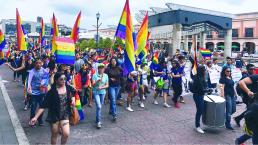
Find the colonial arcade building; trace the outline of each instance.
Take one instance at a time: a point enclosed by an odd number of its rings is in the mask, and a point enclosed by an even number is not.
[[[258,13],[254,13],[240,14],[234,15],[226,13],[197,8],[181,5],[171,3],[167,3],[166,6],[168,8],[163,8],[151,7],[149,13],[149,25],[151,33],[151,47],[158,48],[164,48],[168,50],[170,54],[174,54],[177,48],[189,52],[192,44],[192,39],[194,36],[197,40],[197,48],[207,48],[213,50],[224,50],[224,57],[232,55],[232,51],[235,52],[239,52],[243,50],[250,50],[253,54],[257,48],[258,42]],[[140,20],[142,15],[144,15],[145,11],[141,11],[137,14],[137,18]]]

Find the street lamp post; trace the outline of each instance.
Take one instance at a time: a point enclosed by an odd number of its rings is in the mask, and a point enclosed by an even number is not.
[[[100,24],[99,26],[99,22],[100,14],[99,11],[96,15],[97,21],[97,32],[96,45],[98,49],[98,47],[99,43],[98,45],[99,41],[99,34],[98,33]]]

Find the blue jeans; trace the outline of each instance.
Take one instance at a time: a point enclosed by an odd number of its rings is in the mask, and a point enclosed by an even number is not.
[[[104,102],[105,94],[94,94],[94,97],[96,105],[96,122],[100,122],[101,120],[101,109]]]
[[[31,101],[31,107],[30,118],[33,118],[35,115],[37,108],[37,107],[42,105],[43,101],[45,95],[43,94],[41,95],[31,95],[31,99],[30,97]],[[43,116],[43,112],[38,119],[39,123],[43,123],[42,116]]]
[[[241,137],[237,138],[237,144],[242,144],[251,138],[252,138],[252,137],[246,134],[242,135]]]
[[[227,96],[225,97],[226,101],[226,120],[225,125],[228,129],[228,127],[232,127],[230,121],[231,123],[231,115],[235,113],[236,111],[236,100],[234,96]]]
[[[116,100],[118,96],[120,89],[120,87],[111,87],[109,88],[109,92],[110,106],[110,112],[112,113],[113,117],[116,117],[117,116],[116,105]]]
[[[203,95],[193,94],[193,98],[195,102],[197,111],[196,113],[195,120],[195,124],[196,128],[199,127],[200,127],[200,123],[201,115],[203,114],[204,108],[204,97]]]
[[[258,144],[258,130],[254,130],[253,132],[253,136],[252,140],[253,144],[257,144],[256,145]]]

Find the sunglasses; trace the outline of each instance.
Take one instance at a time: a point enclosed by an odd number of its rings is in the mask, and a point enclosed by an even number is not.
[[[227,72],[232,72],[230,71],[224,71]]]
[[[60,79],[58,80],[62,81],[66,81],[67,80],[66,77],[60,77]]]

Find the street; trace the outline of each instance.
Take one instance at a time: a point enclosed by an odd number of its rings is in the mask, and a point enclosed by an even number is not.
[[[84,112],[86,116],[85,120],[79,123],[79,125],[71,127],[71,133],[69,139],[68,144],[234,144],[235,138],[240,136],[243,133],[241,128],[236,127],[235,123],[232,124],[236,131],[230,131],[223,128],[219,129],[213,129],[205,128],[206,134],[198,134],[194,129],[195,105],[191,95],[189,94],[185,96],[186,104],[182,104],[180,109],[170,108],[164,108],[162,98],[159,98],[159,105],[152,105],[153,97],[152,99],[153,93],[150,93],[146,101],[144,110],[138,106],[138,98],[134,98],[134,104],[132,108],[136,111],[132,112],[127,112],[124,107],[118,107],[118,119],[116,123],[112,123],[111,118],[108,114],[109,106],[107,103],[102,109],[103,115],[103,128],[99,130],[96,129],[95,124],[95,108],[84,107]],[[23,111],[23,87],[17,85],[17,82],[13,82],[12,73],[4,64],[0,68],[0,74],[4,81],[9,95],[19,119],[24,130],[31,144],[50,144],[50,128],[47,122],[43,127],[30,128],[28,124],[30,111]],[[237,105],[237,112],[242,112],[244,109],[244,105]],[[172,105],[171,96],[169,99],[169,104]],[[46,116],[47,112],[45,112],[44,119]]]

